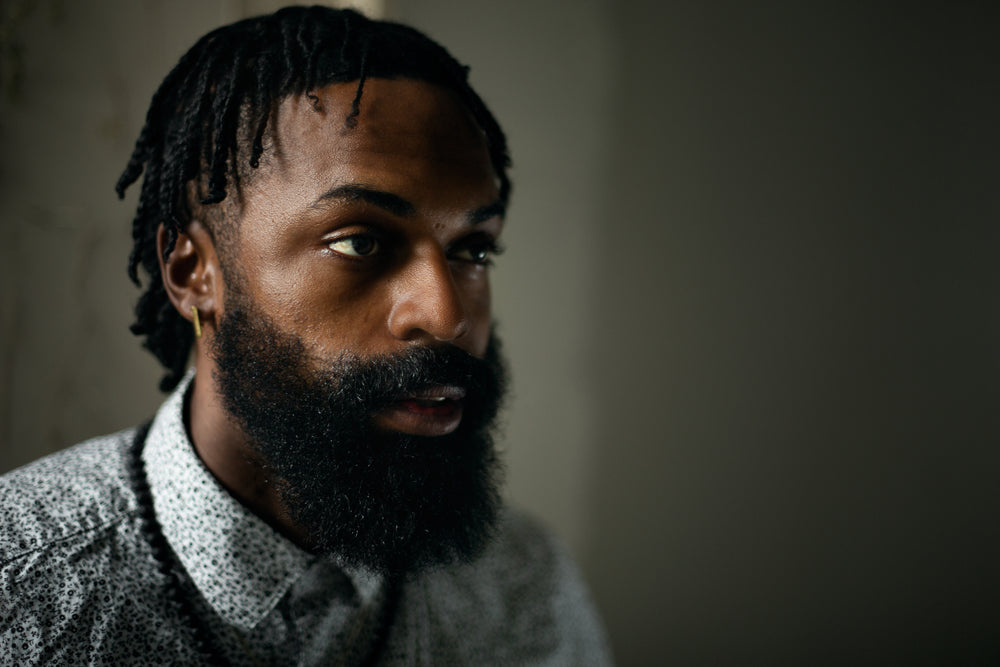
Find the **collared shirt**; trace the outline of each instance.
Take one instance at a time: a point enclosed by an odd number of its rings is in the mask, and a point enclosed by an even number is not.
[[[186,434],[183,406],[190,376],[161,407],[149,430],[143,454],[154,510],[173,555],[186,572],[181,584],[199,623],[232,665],[357,665],[375,655],[383,665],[607,664],[609,660],[601,626],[575,568],[565,551],[528,519],[506,511],[497,539],[472,563],[435,569],[395,587],[379,576],[300,549],[232,497],[203,465]],[[139,502],[129,478],[129,453],[135,429],[85,442],[0,477],[0,665],[201,664],[188,628],[170,597],[168,583],[143,532]]]

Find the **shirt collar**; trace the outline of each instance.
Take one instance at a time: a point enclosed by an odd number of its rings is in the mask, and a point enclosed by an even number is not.
[[[166,538],[194,583],[210,605],[223,619],[245,632],[252,630],[275,606],[285,593],[318,558],[298,547],[241,504],[223,488],[199,458],[188,436],[184,423],[184,404],[192,383],[193,373],[189,373],[159,410],[150,428],[143,455],[155,510]],[[373,595],[377,587],[368,574],[344,568],[362,599]]]

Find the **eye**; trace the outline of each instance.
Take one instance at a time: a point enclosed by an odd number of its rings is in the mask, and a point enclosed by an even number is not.
[[[339,254],[349,257],[368,257],[377,253],[380,249],[380,245],[377,239],[370,235],[366,234],[358,234],[336,239],[328,243],[328,247]]]
[[[476,236],[459,243],[450,253],[449,257],[454,260],[469,262],[480,265],[488,265],[492,264],[491,257],[501,254],[502,250],[492,238],[484,236],[480,237]]]

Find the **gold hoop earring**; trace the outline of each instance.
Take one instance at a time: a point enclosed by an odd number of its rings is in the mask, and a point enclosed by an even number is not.
[[[202,334],[199,316],[199,312],[196,306],[192,304],[191,309],[193,316],[193,325],[195,336],[196,338],[200,338]]]

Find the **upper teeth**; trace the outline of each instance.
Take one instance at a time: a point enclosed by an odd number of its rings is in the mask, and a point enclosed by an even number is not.
[[[426,397],[425,400],[433,401],[436,402],[440,402],[446,400],[446,397],[440,396],[434,396],[432,397]]]

